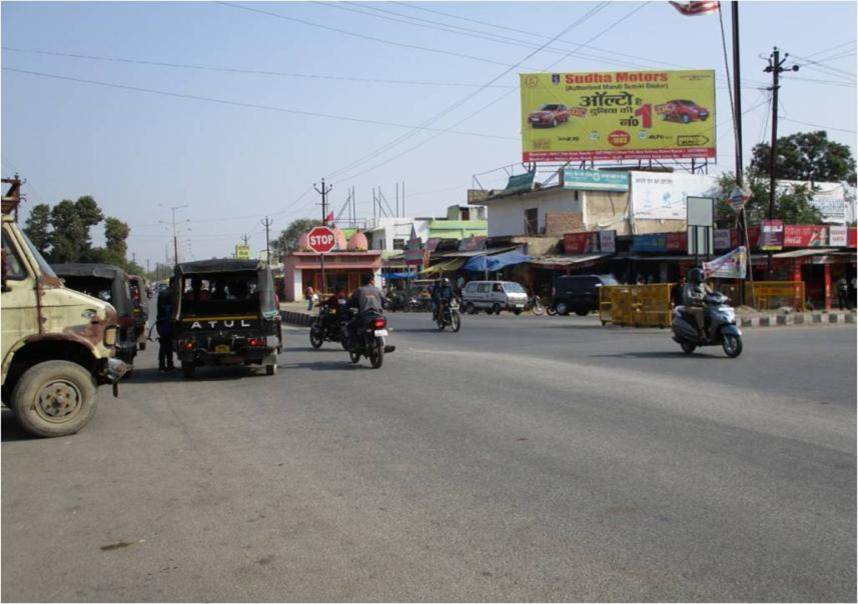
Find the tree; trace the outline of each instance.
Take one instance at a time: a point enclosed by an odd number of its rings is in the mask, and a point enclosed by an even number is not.
[[[774,217],[781,220],[786,224],[820,224],[823,218],[818,209],[810,203],[814,195],[809,186],[776,188]],[[768,218],[769,202],[769,179],[749,176],[745,183],[751,195],[745,206],[749,225],[759,225],[763,219]],[[736,184],[735,176],[731,173],[721,174],[719,184],[721,189],[716,209],[716,225],[722,228],[736,226],[737,215],[726,200]]]
[[[126,241],[130,233],[130,229],[127,224],[114,217],[108,217],[105,221],[105,231],[106,249],[111,251],[121,258],[125,261],[127,250],[127,245]]]
[[[82,196],[75,202],[65,199],[51,209],[50,220],[53,229],[49,239],[52,248],[50,261],[58,263],[64,262],[95,261],[89,233],[89,229],[103,220],[104,216],[94,199],[90,196]]]
[[[38,250],[45,255],[50,244],[50,206],[44,203],[35,205],[32,209],[30,215],[25,223],[24,231]]]
[[[302,234],[307,232],[314,227],[323,224],[318,220],[304,218],[295,220],[289,224],[288,228],[281,232],[280,236],[275,239],[271,242],[272,256],[278,258],[297,249],[298,240]]]
[[[781,179],[820,182],[838,182],[845,181],[856,185],[856,164],[848,146],[829,140],[825,131],[798,133],[777,139],[777,155],[774,172],[777,179]],[[770,167],[771,145],[763,143],[754,146],[749,174],[762,178],[770,178]]]

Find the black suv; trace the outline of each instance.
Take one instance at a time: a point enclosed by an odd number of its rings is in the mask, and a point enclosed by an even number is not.
[[[563,315],[573,312],[580,316],[584,316],[591,312],[599,309],[599,295],[601,286],[618,285],[617,280],[611,275],[568,275],[555,278],[554,287],[554,308],[558,314]]]

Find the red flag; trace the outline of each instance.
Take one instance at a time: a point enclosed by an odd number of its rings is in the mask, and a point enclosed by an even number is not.
[[[325,220],[325,224],[333,224],[333,222],[335,218],[333,210],[326,216]]]
[[[720,7],[718,0],[696,0],[676,1],[670,0],[670,4],[674,6],[682,15],[691,16],[705,14],[718,11]]]

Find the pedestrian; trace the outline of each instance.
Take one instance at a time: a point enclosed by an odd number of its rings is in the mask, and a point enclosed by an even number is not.
[[[307,310],[312,311],[314,303],[314,298],[315,294],[313,286],[307,286],[305,293],[306,298],[308,301],[308,305]]]
[[[158,334],[159,350],[158,357],[159,371],[174,371],[173,348],[173,332],[171,288],[166,288],[159,293],[157,304],[157,315],[156,326]]]
[[[849,283],[845,274],[837,281],[838,301],[838,305],[840,310],[848,309],[850,307],[849,294]]]

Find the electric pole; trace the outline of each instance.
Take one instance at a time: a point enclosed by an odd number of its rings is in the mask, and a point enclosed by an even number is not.
[[[266,261],[269,266],[271,265],[270,256],[270,247],[269,230],[271,225],[273,224],[273,220],[266,216],[260,223],[265,227],[266,239]]]
[[[324,178],[322,178],[320,187],[314,184],[314,188],[321,196],[322,220],[322,225],[327,227],[327,194],[332,190],[333,186],[326,186]],[[324,293],[327,289],[325,270],[324,254],[320,254],[321,277],[322,281],[320,293]]]
[[[785,53],[783,59],[780,58],[780,50],[775,46],[772,54],[769,58],[768,64],[763,72],[772,73],[773,80],[771,89],[772,93],[772,130],[770,150],[770,185],[769,198],[768,219],[772,221],[774,214],[776,187],[776,177],[775,173],[777,145],[778,107],[779,74],[785,71],[798,71],[800,66],[794,65],[790,68],[784,68],[784,64],[789,55]],[[772,263],[772,252],[768,251],[768,263],[769,279],[771,279]]]
[[[171,210],[171,219],[173,239],[174,257],[174,263],[179,264],[177,235],[176,228],[176,212],[177,210],[189,207],[189,204],[174,206],[165,206],[162,204],[157,204],[161,207]],[[158,222],[166,224],[163,220]],[[190,220],[186,220],[183,222],[190,222]]]

